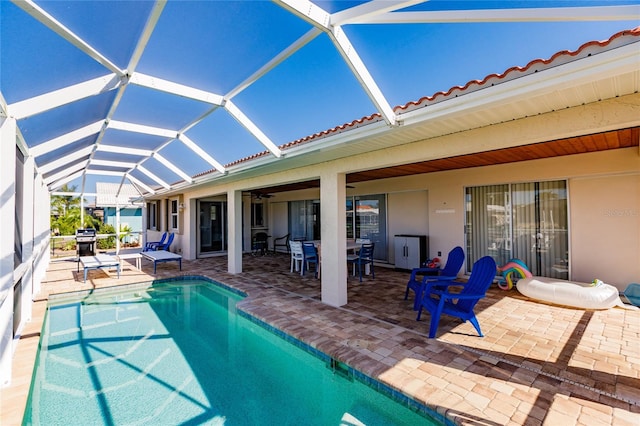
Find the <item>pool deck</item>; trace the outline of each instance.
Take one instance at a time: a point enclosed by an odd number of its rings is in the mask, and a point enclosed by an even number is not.
[[[443,315],[436,339],[427,339],[429,315],[425,313],[421,322],[416,322],[411,300],[403,300],[408,273],[376,266],[376,279],[364,278],[362,283],[351,276],[348,281],[349,303],[339,309],[320,303],[320,282],[310,273],[305,277],[289,272],[289,257],[285,254],[244,257],[242,274],[227,274],[226,256],[183,262],[182,272],[176,264],[161,264],[154,277],[152,263],[143,260],[141,270],[126,262],[118,280],[114,271],[91,270],[85,285],[73,261],[52,261],[33,309],[32,320],[23,329],[15,352],[11,385],[0,390],[0,425],[20,425],[30,382],[48,294],[127,284],[180,275],[203,275],[246,292],[250,296],[239,303],[239,308],[365,373],[409,395],[460,425],[640,425],[640,310],[611,309],[599,311],[574,309],[533,302],[516,291],[503,291],[494,286],[475,309],[485,337],[478,337],[472,325]]]

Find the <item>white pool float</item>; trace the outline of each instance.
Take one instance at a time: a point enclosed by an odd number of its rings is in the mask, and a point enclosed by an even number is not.
[[[599,282],[598,284],[577,282],[537,276],[519,279],[516,285],[519,292],[528,297],[550,303],[567,306],[586,309],[607,309],[617,306],[624,308],[628,308],[621,300],[617,288],[611,285]]]

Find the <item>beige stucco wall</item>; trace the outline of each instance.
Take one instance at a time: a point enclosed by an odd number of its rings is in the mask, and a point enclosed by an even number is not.
[[[393,235],[400,233],[420,233],[429,235],[429,257],[436,256],[439,250],[444,255],[456,245],[465,246],[464,233],[464,187],[471,186],[505,183],[566,179],[569,187],[570,263],[571,280],[590,281],[596,277],[623,290],[630,282],[640,282],[640,156],[637,148],[624,149],[500,165],[418,175],[360,183],[348,191],[349,195],[388,193],[388,261],[393,264]],[[279,203],[294,200],[319,198],[319,189],[280,194],[271,199]],[[270,226],[279,229],[285,226],[286,218],[270,215]]]
[[[572,266],[572,279],[580,281],[589,282],[596,278],[615,285],[622,291],[629,283],[640,282],[640,175],[634,174],[571,179],[569,188],[571,200],[570,221],[571,226],[570,239]]]
[[[390,264],[395,264],[394,240],[394,236],[398,234],[423,235],[429,236],[429,220],[427,212],[429,211],[429,196],[428,191],[424,190],[418,191],[396,192],[388,193],[387,198],[387,215],[388,223],[387,234],[388,260]]]

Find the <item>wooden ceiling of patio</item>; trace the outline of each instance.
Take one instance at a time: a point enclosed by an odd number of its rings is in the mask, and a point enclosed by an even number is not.
[[[347,174],[346,180],[348,184],[352,183],[418,174],[475,167],[501,164],[554,157],[638,146],[640,139],[640,127],[636,127],[607,132],[562,139],[516,147],[419,162]],[[262,193],[274,193],[320,187],[320,180],[307,181],[275,186],[261,189]]]

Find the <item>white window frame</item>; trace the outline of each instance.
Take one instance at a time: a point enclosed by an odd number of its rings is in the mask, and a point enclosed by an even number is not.
[[[179,198],[170,198],[168,204],[169,204],[168,208],[169,212],[169,220],[168,227],[171,232],[179,232],[180,225],[179,216],[180,205]]]
[[[159,216],[158,213],[158,205],[157,201],[151,201],[147,203],[147,229],[156,231],[159,230],[158,223]]]

